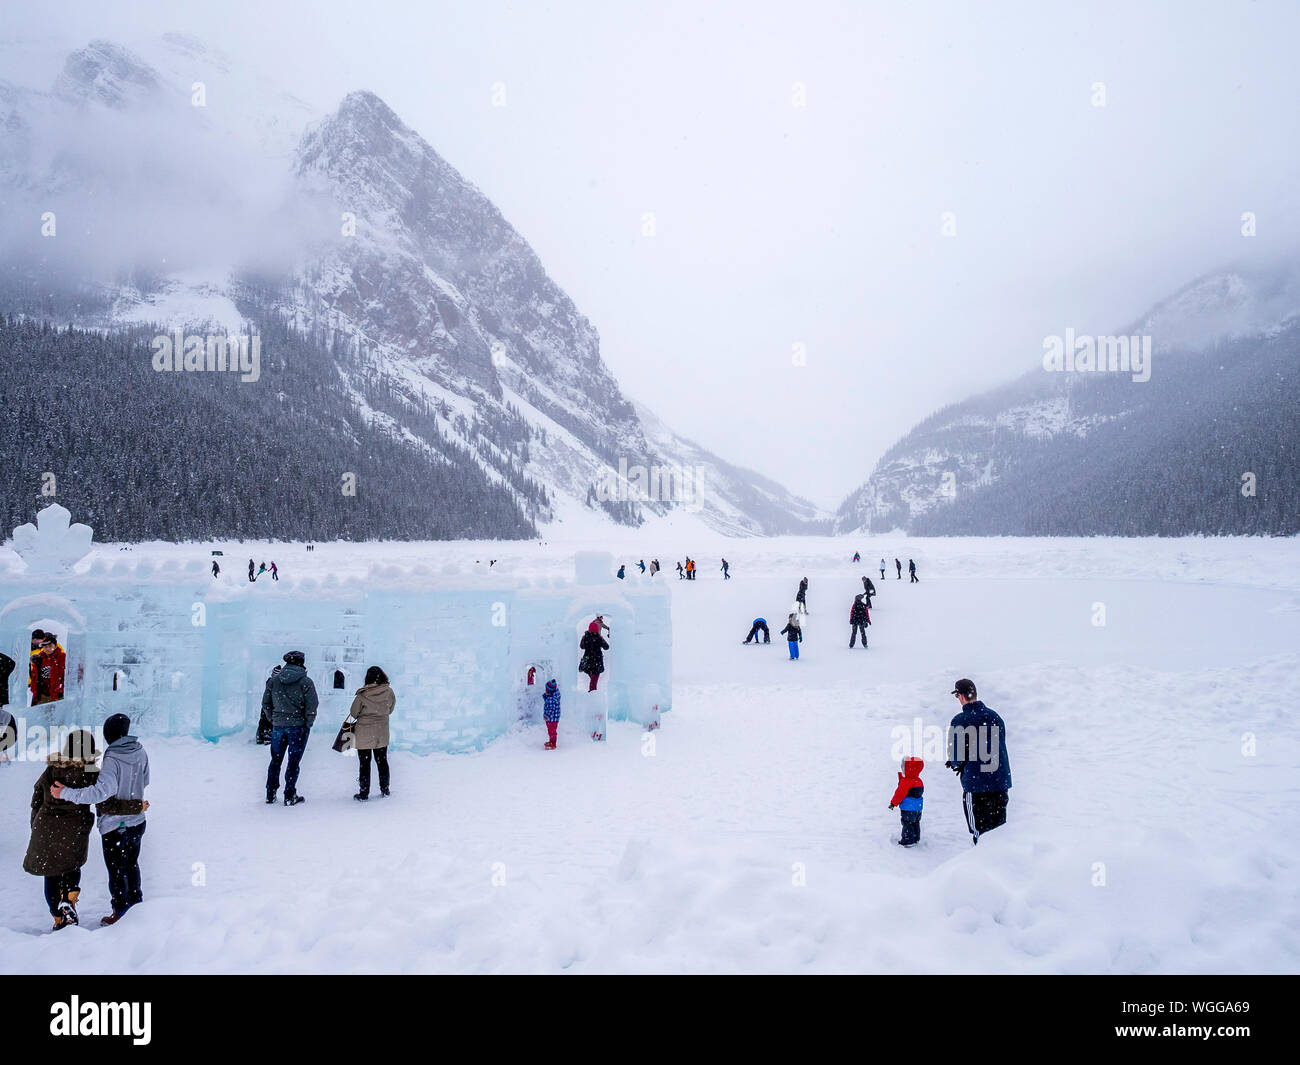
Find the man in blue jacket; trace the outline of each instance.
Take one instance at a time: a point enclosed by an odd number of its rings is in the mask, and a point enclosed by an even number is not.
[[[1005,823],[1008,794],[1012,781],[1003,721],[999,715],[977,698],[977,690],[973,681],[964,678],[957,681],[952,692],[963,708],[951,721],[947,739],[948,761],[944,764],[960,776],[963,790],[963,805],[973,844],[978,842],[980,835]]]

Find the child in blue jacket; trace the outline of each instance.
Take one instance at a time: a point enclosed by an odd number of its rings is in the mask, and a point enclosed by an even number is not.
[[[920,839],[920,824],[923,806],[923,784],[920,778],[925,763],[918,757],[904,757],[901,763],[901,770],[898,774],[898,785],[889,805],[889,809],[899,808],[901,821],[901,837],[897,842],[904,847],[914,846]]]
[[[544,717],[548,733],[548,740],[544,745],[544,749],[553,750],[557,745],[557,729],[561,714],[561,698],[556,681],[552,679],[546,683],[543,695],[544,711]]]

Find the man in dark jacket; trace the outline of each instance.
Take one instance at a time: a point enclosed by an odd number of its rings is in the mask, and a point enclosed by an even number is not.
[[[872,607],[872,599],[877,593],[876,587],[869,577],[864,575],[862,579],[864,590],[864,597],[868,610]]]
[[[857,594],[850,612],[851,633],[849,647],[853,648],[860,633],[862,648],[867,649],[867,640],[866,627],[870,624],[869,613],[862,594]]]
[[[803,577],[800,581],[796,595],[796,601],[799,613],[807,614],[806,596],[809,582],[807,577]]]
[[[300,651],[289,651],[283,656],[285,665],[267,680],[262,701],[262,711],[272,722],[271,753],[266,786],[267,804],[274,804],[279,786],[281,765],[287,748],[288,764],[285,773],[284,805],[293,806],[306,800],[296,790],[301,759],[316,717],[318,698],[314,685],[305,668],[305,654]]]
[[[973,844],[977,843],[981,834],[1005,823],[1009,792],[1012,782],[1003,721],[999,715],[977,698],[977,690],[973,681],[964,678],[957,681],[952,692],[962,705],[962,710],[952,719],[947,739],[948,761],[944,764],[960,776],[963,792],[963,805]]]
[[[909,558],[909,567],[910,583],[918,583],[918,581],[915,561]]]

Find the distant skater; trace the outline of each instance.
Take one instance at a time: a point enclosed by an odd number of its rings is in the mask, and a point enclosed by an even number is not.
[[[754,619],[750,630],[744,642],[747,646],[752,641],[756,644],[760,642],[758,637],[761,631],[762,637],[761,643],[770,643],[770,631],[767,623],[764,618],[759,617]]]
[[[248,578],[250,582],[254,582],[256,578],[255,571],[255,565],[254,560],[250,557],[248,565]]]
[[[880,560],[880,570],[882,582],[885,578],[886,572],[886,560],[882,557]]]
[[[860,553],[855,551],[854,556],[853,554],[852,562],[856,564],[861,561]]]
[[[872,604],[872,598],[878,593],[871,579],[864,575],[862,579],[864,590],[864,597],[869,610]]]
[[[214,560],[212,563],[212,576],[215,578],[219,577],[220,572],[220,568],[217,562]]]
[[[681,561],[677,561],[676,567],[678,574],[680,580],[684,578],[684,572],[683,567]]]
[[[790,660],[799,660],[799,644],[802,640],[802,631],[795,614],[791,612],[788,616],[787,624],[779,633],[787,636]]]
[[[919,583],[916,570],[916,565],[913,559],[909,559],[909,571],[910,579],[909,583]]]
[[[901,562],[896,556],[895,563],[897,574],[897,579],[901,579],[901,573],[902,569]]]
[[[270,565],[270,572],[273,581],[278,581],[278,569],[276,564],[273,560]]]
[[[806,595],[808,587],[808,577],[803,577],[799,584],[796,596],[796,602],[800,613],[807,614]]]
[[[724,575],[724,580],[729,580],[730,578],[728,561],[723,558],[721,561],[721,570]]]

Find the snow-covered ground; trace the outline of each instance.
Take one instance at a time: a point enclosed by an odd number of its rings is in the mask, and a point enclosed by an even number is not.
[[[393,798],[353,803],[355,762],[328,749],[337,721],[322,718],[307,750],[300,787],[310,801],[294,809],[262,804],[266,751],[247,738],[215,744],[148,738],[153,780],[143,862],[146,902],[116,927],[49,932],[38,880],[21,871],[34,764],[0,768],[0,972],[480,972],[485,971],[1300,972],[1300,742],[1293,715],[1300,698],[1300,542],[1294,540],[724,539],[682,521],[562,543],[269,546],[224,545],[231,581],[248,555],[276,560],[286,581],[417,555],[429,561],[507,559],[531,574],[570,573],[575,548],[614,549],[618,558],[659,557],[674,591],[674,708],[657,734],[617,725],[603,746],[562,731],[559,750],[544,752],[541,727],[520,728],[476,755],[393,756]],[[898,814],[889,810],[901,732],[945,724],[957,708],[949,691],[958,676],[974,677],[983,698],[1006,718],[1014,782],[1007,825],[970,847],[956,781],[928,751],[922,846],[897,848]],[[779,637],[769,648],[740,645],[755,615],[781,627],[801,575],[811,578],[802,659],[792,664]],[[868,651],[847,649],[848,608],[865,572],[880,586]],[[94,848],[83,875],[83,915],[108,912],[103,862]],[[209,545],[147,545],[132,550],[158,556],[206,556]],[[702,566],[697,583],[678,582],[672,563],[688,551]],[[882,554],[904,560],[903,581],[870,568]],[[922,583],[907,584],[907,558],[916,558]],[[732,562],[733,581],[720,580],[718,556]],[[397,714],[421,693],[399,690]]]

